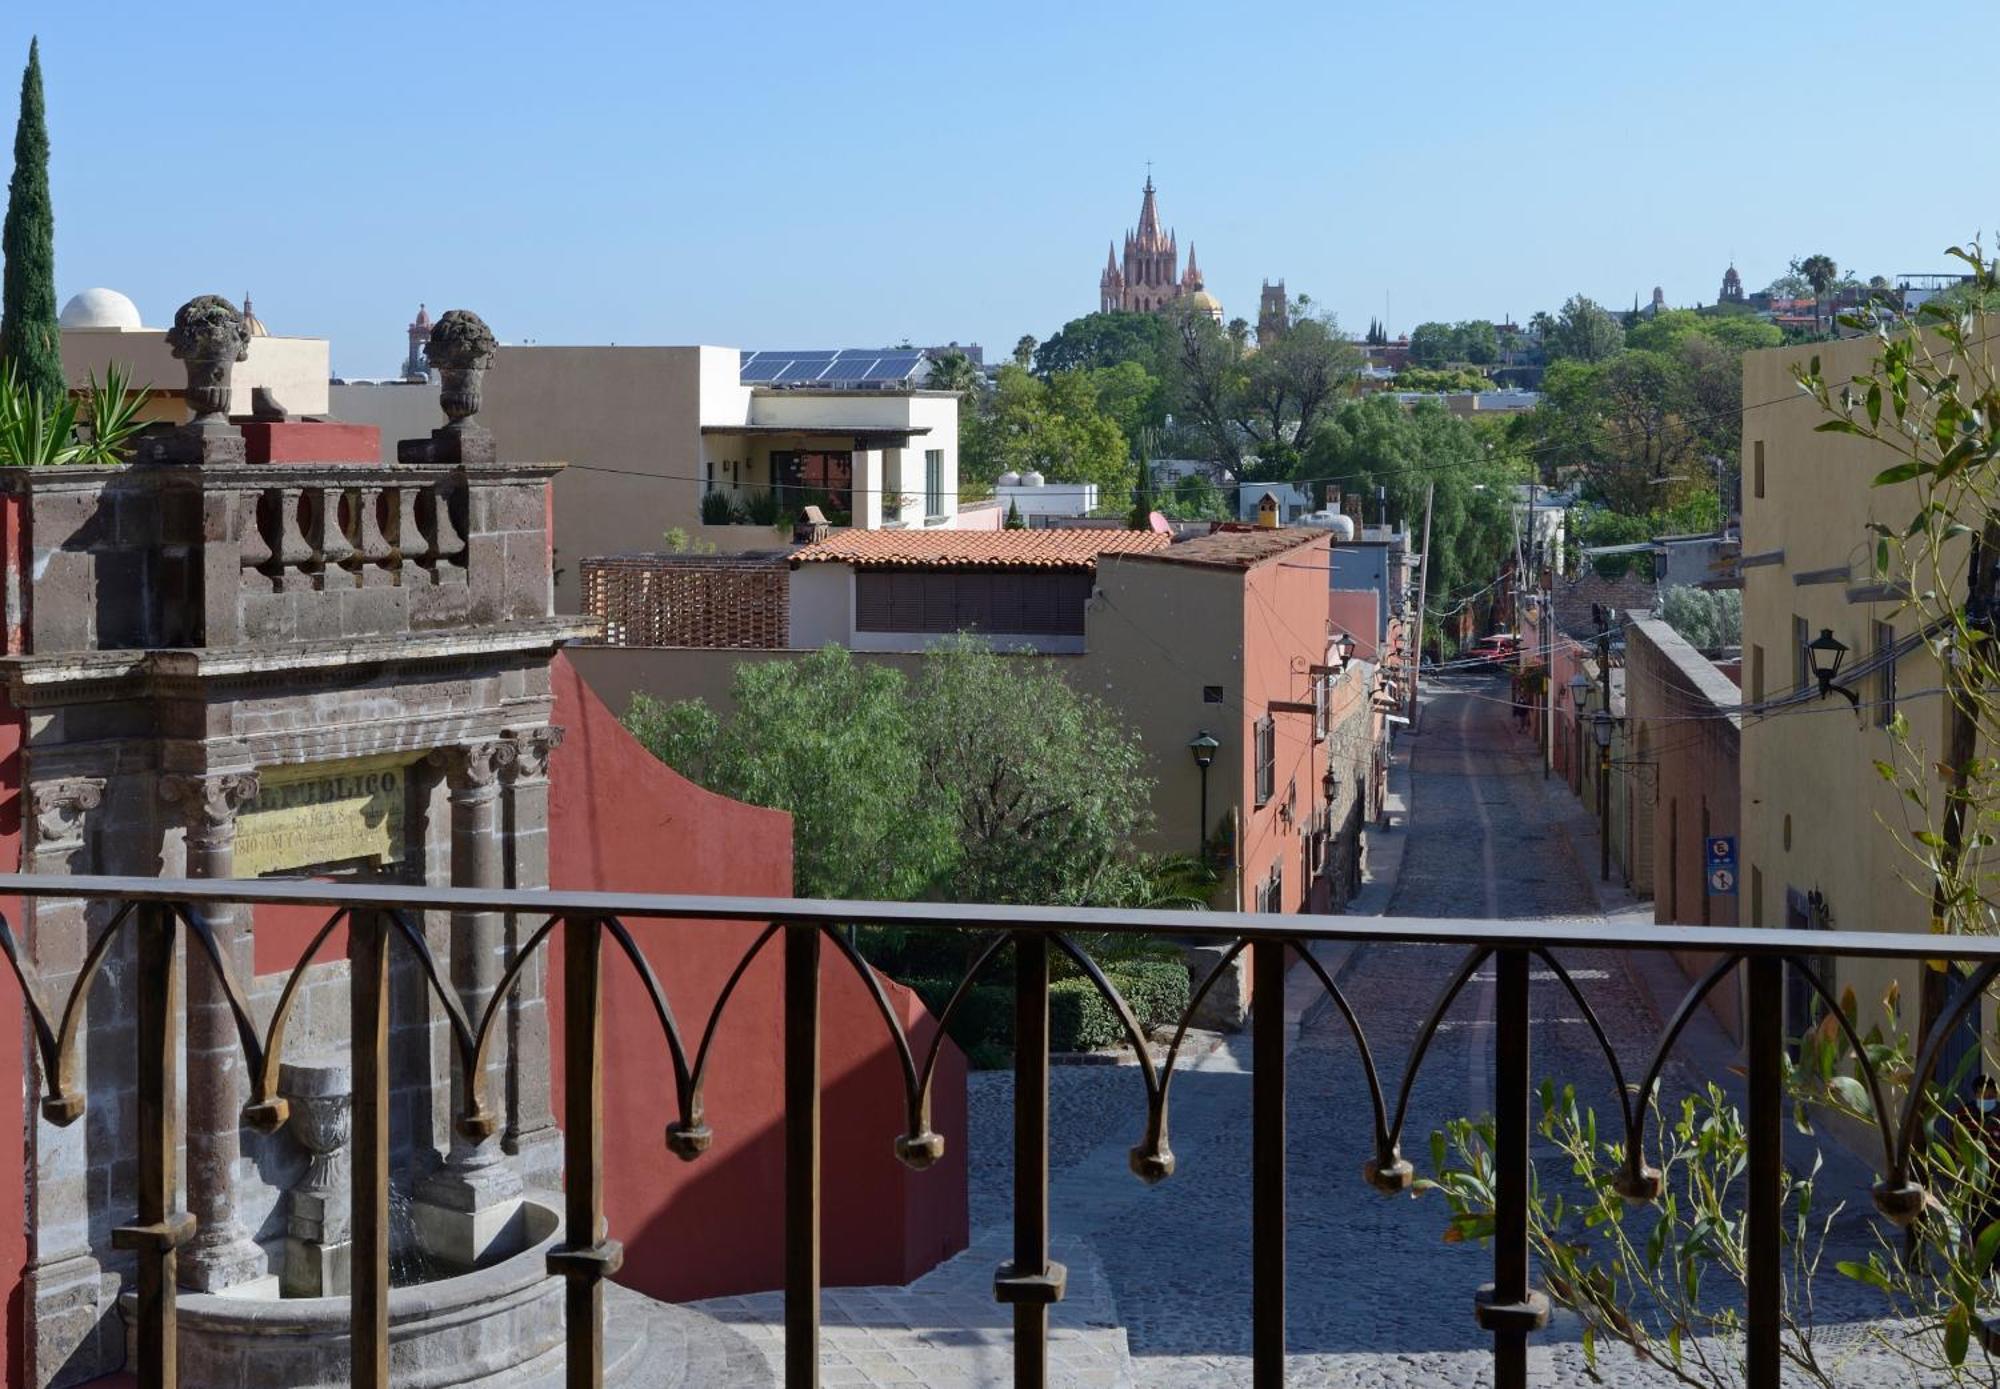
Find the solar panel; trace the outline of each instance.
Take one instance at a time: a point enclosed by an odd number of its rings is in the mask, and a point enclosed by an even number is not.
[[[773,359],[746,362],[741,369],[740,378],[741,382],[766,382],[775,380],[786,364],[782,359]]]
[[[830,365],[821,379],[828,381],[860,381],[872,379],[875,375],[876,359],[872,357],[842,358]]]
[[[817,379],[829,366],[830,362],[826,360],[802,360],[788,362],[774,380],[781,384],[799,384]]]
[[[906,353],[884,356],[878,361],[874,375],[881,379],[901,379],[913,373],[922,359],[921,354]]]

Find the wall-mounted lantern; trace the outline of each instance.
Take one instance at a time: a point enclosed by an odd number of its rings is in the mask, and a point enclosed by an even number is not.
[[[1831,628],[1822,628],[1819,636],[1805,647],[1811,670],[1818,682],[1820,699],[1831,693],[1841,693],[1855,708],[1860,704],[1859,695],[1852,689],[1835,682],[1845,656],[1849,648],[1832,635]]]

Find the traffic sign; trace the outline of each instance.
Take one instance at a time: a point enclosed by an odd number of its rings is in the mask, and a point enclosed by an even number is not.
[[[1735,895],[1737,888],[1737,844],[1734,836],[1709,836],[1705,842],[1707,891],[1711,895]]]

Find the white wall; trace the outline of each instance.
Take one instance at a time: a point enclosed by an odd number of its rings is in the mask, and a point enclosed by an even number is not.
[[[415,382],[381,382],[334,383],[329,386],[329,412],[337,421],[378,426],[381,432],[381,462],[394,463],[398,440],[424,438],[446,422],[439,400],[440,386],[434,381]]]
[[[1095,484],[1046,482],[1040,486],[1004,485],[995,487],[995,495],[1004,513],[1010,502],[1024,518],[1035,516],[1087,517],[1097,508],[1098,490]]]
[[[799,565],[791,572],[789,588],[790,624],[789,646],[799,649],[816,649],[828,644],[851,646],[853,637],[854,584],[852,567],[842,563],[814,562]]]

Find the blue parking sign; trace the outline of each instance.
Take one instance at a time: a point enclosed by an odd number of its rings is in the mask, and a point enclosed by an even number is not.
[[[1706,841],[1705,877],[1708,895],[1736,895],[1738,881],[1736,840],[1734,836],[1709,836]]]

